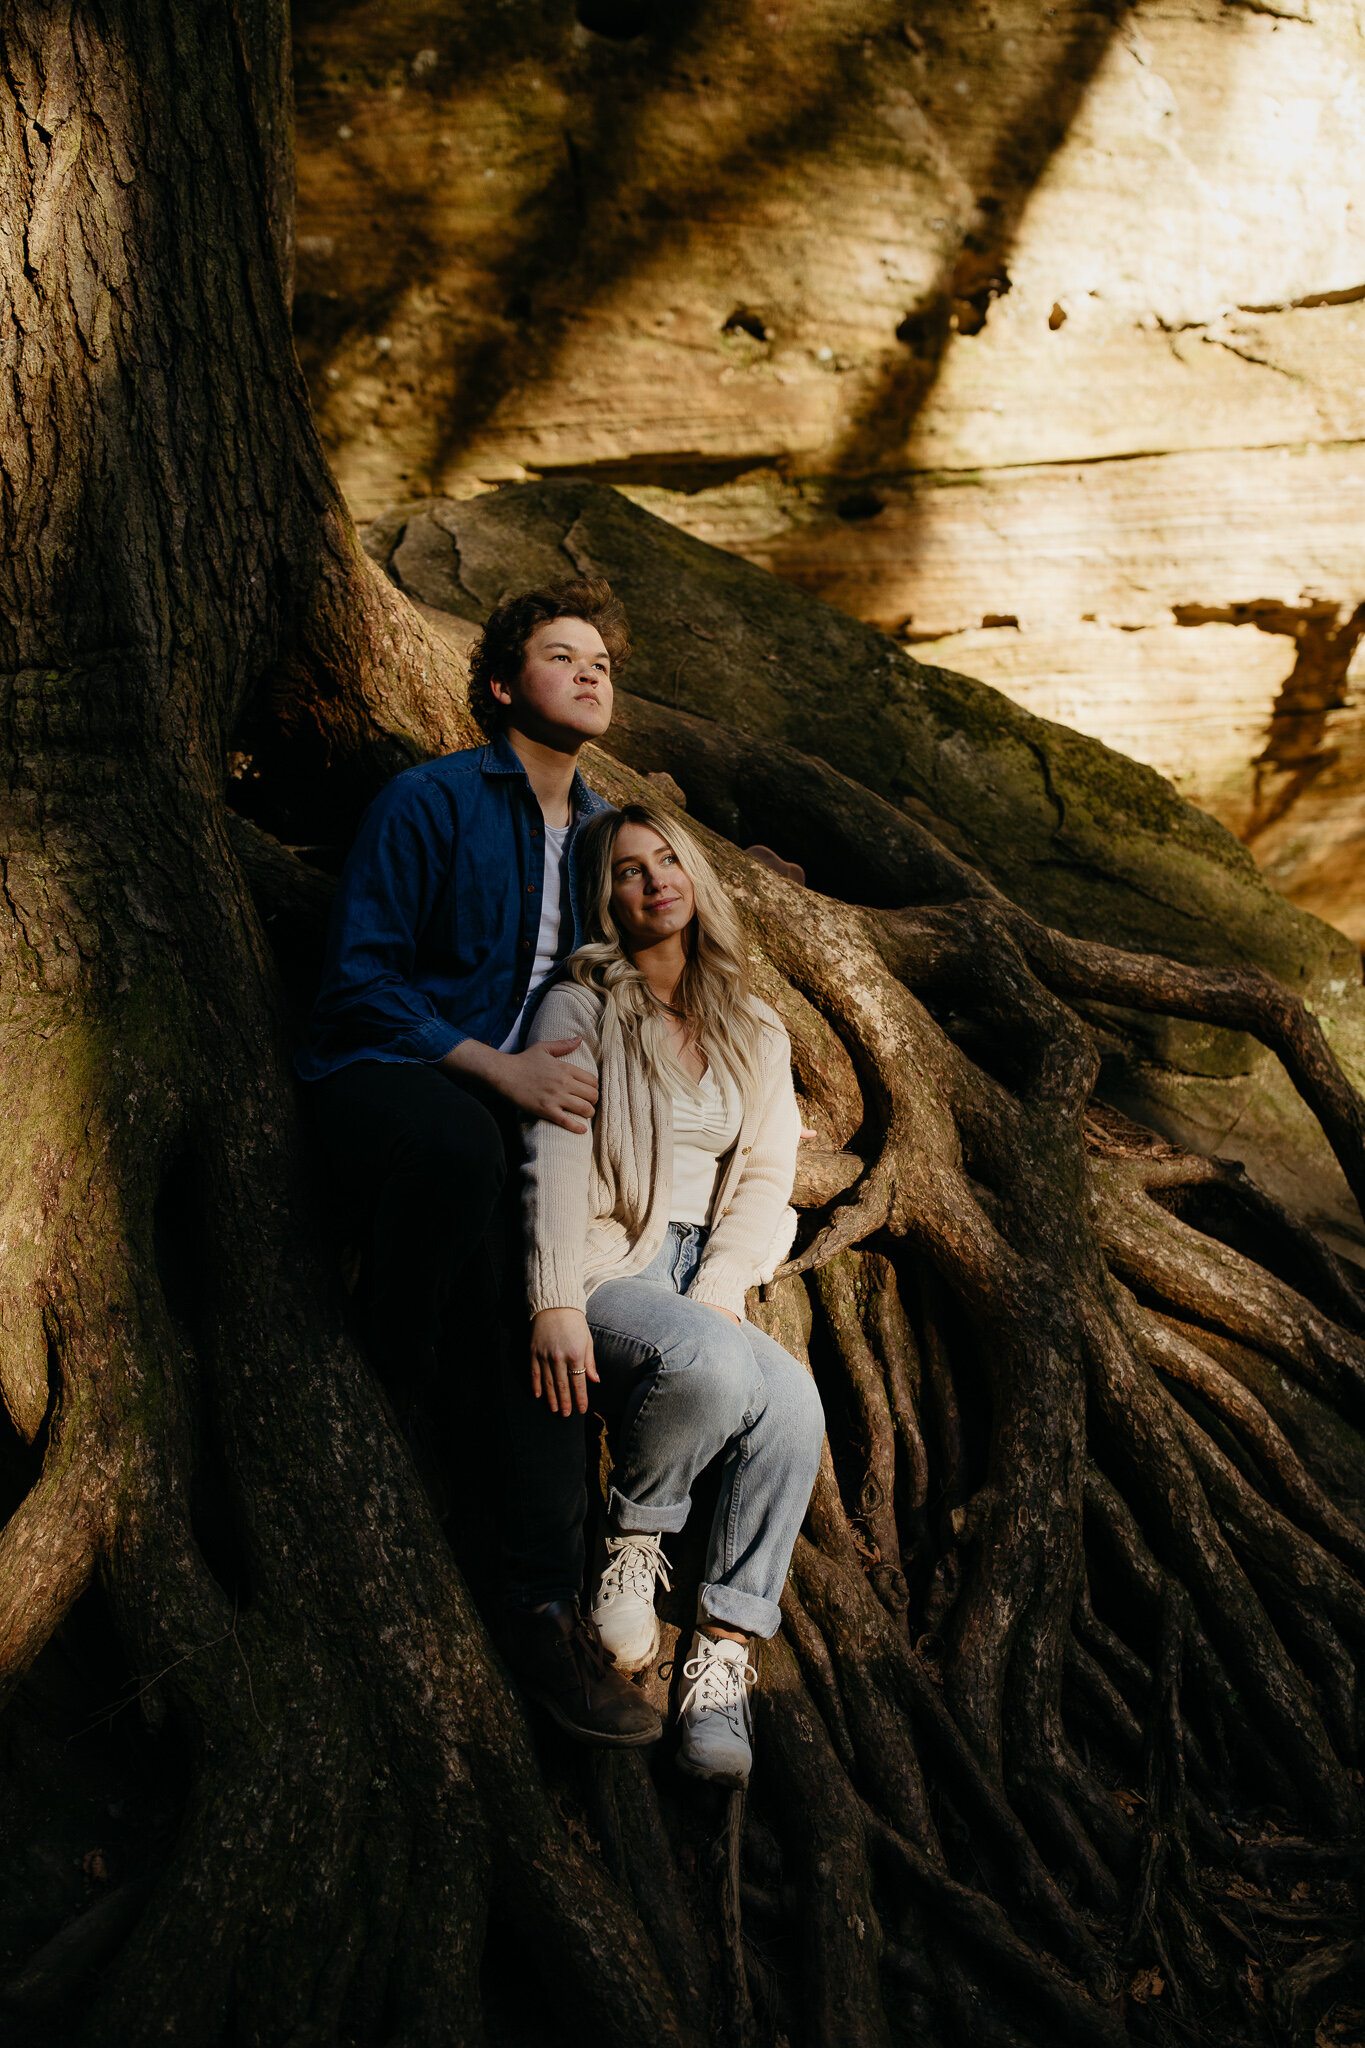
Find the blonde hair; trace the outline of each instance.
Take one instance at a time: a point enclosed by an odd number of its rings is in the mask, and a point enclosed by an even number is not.
[[[685,962],[674,999],[674,1014],[681,1018],[694,1044],[738,1087],[744,1104],[753,1104],[759,1092],[761,1019],[752,1001],[744,937],[725,890],[697,840],[678,821],[650,802],[636,802],[595,816],[582,827],[577,846],[587,938],[566,963],[571,978],[603,996],[603,1038],[618,1029],[636,1041],[647,1066],[665,1088],[676,1079],[696,1085],[677,1060],[658,1000],[626,949],[611,908],[613,854],[621,827],[631,822],[655,830],[677,858],[695,890],[694,916],[684,935]]]

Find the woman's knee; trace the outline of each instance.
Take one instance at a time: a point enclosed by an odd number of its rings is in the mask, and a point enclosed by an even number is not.
[[[792,1454],[814,1471],[818,1466],[825,1433],[825,1419],[822,1403],[813,1378],[807,1369],[788,1354],[782,1353],[779,1360],[771,1360],[765,1372],[768,1389],[769,1418],[772,1425],[789,1443]]]
[[[763,1408],[764,1380],[739,1328],[722,1313],[703,1304],[695,1304],[696,1316],[689,1317],[686,1329],[660,1350],[661,1373],[681,1396],[712,1418],[726,1417],[733,1429],[741,1426],[745,1419]]]

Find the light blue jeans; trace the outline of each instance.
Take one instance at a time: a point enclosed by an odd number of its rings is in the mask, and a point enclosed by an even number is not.
[[[613,1527],[624,1532],[675,1532],[688,1518],[692,1482],[712,1459],[724,1452],[720,1488],[699,1595],[699,1616],[768,1639],[779,1630],[781,1591],[819,1466],[824,1430],[822,1406],[810,1373],[770,1338],[746,1321],[738,1326],[713,1307],[686,1298],[708,1233],[698,1226],[672,1223],[656,1258],[640,1275],[601,1284],[586,1303],[600,1384],[598,1399],[608,1418],[615,1459],[609,1505]]]

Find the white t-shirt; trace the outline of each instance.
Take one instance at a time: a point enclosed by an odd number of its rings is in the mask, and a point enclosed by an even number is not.
[[[712,1066],[702,1079],[688,1087],[674,1079],[670,1090],[673,1119],[673,1187],[668,1213],[670,1221],[700,1225],[709,1224],[721,1157],[730,1150],[738,1136],[741,1119],[741,1104],[738,1091],[731,1085],[719,1081]]]
[[[541,911],[533,966],[526,997],[511,1030],[498,1049],[504,1053],[516,1050],[526,1011],[535,993],[556,965],[560,938],[563,858],[570,827],[553,828],[545,826],[545,846]]]

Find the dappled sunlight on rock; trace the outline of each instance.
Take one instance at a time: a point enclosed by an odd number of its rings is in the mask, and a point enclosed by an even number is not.
[[[421,7],[329,9],[318,0],[298,15],[301,178],[299,344],[338,474],[361,516],[431,492],[456,499],[495,481],[566,472],[618,483],[652,510],[993,682],[1023,703],[1155,765],[1242,835],[1280,885],[1354,932],[1365,927],[1365,887],[1330,848],[1348,822],[1351,707],[1330,705],[1313,774],[1269,778],[1285,816],[1268,819],[1264,752],[1296,645],[1229,614],[1259,601],[1351,613],[1365,590],[1365,412],[1357,366],[1365,322],[1365,186],[1357,140],[1365,94],[1365,41],[1345,0],[1260,8],[1142,1],[1118,22],[1065,6],[740,5],[629,17],[631,32],[555,19],[446,19]]]

